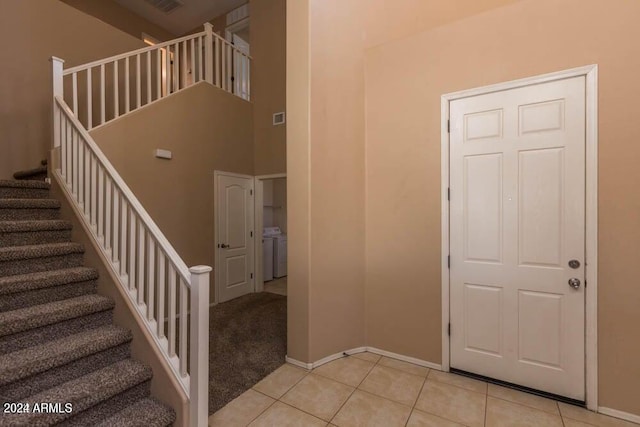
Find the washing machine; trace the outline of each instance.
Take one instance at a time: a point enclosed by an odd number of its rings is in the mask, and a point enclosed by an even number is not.
[[[273,278],[279,278],[287,275],[287,236],[281,232],[280,227],[275,226],[275,227],[264,227],[263,238],[273,238]],[[265,258],[265,265],[268,262]]]
[[[274,236],[274,263],[273,274],[275,278],[287,276],[287,238],[286,234],[280,234]]]
[[[274,254],[274,239],[271,237],[263,237],[263,281],[268,281],[273,280]]]

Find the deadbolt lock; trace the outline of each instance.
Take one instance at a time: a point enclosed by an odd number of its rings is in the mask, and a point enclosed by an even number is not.
[[[570,268],[574,269],[578,269],[580,266],[581,265],[579,261],[577,260],[574,259],[570,260],[568,264]]]

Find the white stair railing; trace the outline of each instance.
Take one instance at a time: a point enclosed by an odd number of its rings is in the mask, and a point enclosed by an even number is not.
[[[74,205],[108,263],[119,283],[153,338],[157,348],[164,357],[189,399],[191,426],[206,426],[208,417],[209,311],[209,279],[211,268],[205,265],[188,268],[109,161],[63,98],[63,61],[53,57],[53,95],[54,147],[59,153],[59,167],[52,172],[70,201]]]
[[[144,48],[63,70],[64,82],[63,86],[64,97],[75,117],[89,130],[188,87],[201,81],[205,81],[246,100],[250,101],[250,73],[251,57],[214,32],[211,24],[207,23],[204,31]]]

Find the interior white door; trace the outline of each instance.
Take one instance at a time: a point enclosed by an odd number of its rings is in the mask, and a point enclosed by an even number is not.
[[[253,229],[254,215],[253,178],[219,174],[217,182],[217,241],[218,271],[216,278],[219,302],[224,302],[254,291],[253,267],[254,245]]]
[[[234,50],[234,92],[244,99],[249,100],[250,74],[250,65],[248,55],[250,55],[250,44],[237,35],[233,33],[233,43],[236,48],[246,55],[244,55]]]
[[[450,367],[579,400],[585,399],[585,101],[585,77],[578,77],[456,100],[450,103],[450,318],[451,324]]]

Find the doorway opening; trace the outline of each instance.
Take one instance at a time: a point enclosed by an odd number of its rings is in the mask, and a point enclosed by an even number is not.
[[[256,246],[255,262],[256,292],[268,292],[280,295],[287,295],[287,187],[286,174],[257,176],[255,180],[256,198],[255,204],[256,232],[261,233],[262,238]]]

